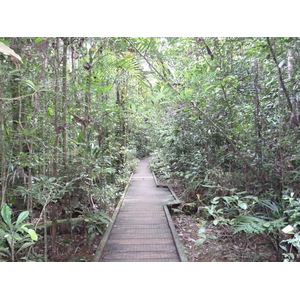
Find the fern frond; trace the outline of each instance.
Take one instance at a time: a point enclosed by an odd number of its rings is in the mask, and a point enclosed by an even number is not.
[[[264,232],[267,228],[268,226],[266,221],[255,217],[249,216],[237,216],[233,221],[232,228],[233,226],[233,233],[236,234],[236,233],[244,231],[245,233],[249,233],[251,234]]]
[[[265,231],[272,232],[278,229],[279,228],[283,228],[286,224],[285,220],[284,218],[280,218],[272,221],[266,221],[266,220],[251,216],[238,216],[234,219],[233,220],[232,224],[233,232],[234,234],[243,231],[246,233],[254,234],[255,233],[261,233]]]

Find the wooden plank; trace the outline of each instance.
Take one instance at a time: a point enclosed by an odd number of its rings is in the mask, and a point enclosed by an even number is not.
[[[114,220],[109,229],[109,234],[105,234],[105,238],[101,243],[101,250],[97,251],[94,261],[181,261],[180,250],[177,249],[178,245],[178,241],[173,236],[174,225],[170,227],[171,218],[166,215],[165,208],[165,203],[174,201],[174,197],[169,189],[163,189],[156,187],[155,180],[148,167],[148,160],[142,160],[132,176],[123,198],[122,205],[119,205],[117,214],[113,218]]]

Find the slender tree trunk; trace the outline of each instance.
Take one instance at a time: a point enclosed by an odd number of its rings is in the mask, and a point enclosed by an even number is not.
[[[31,193],[29,193],[27,200],[27,209],[30,213],[30,217],[32,215],[33,207],[33,201]],[[32,168],[30,167],[28,167],[28,190],[31,191],[32,189],[32,180],[33,182],[32,175]],[[33,152],[33,142],[32,144],[29,140],[28,142],[28,146],[27,146],[29,150],[29,156],[30,166],[32,162]]]
[[[293,103],[285,84],[283,77],[282,71],[277,60],[277,58],[276,53],[272,44],[270,38],[267,38],[268,45],[274,62],[276,66],[278,71],[279,81],[284,94],[290,111],[290,125],[293,127],[299,126],[299,121],[296,110],[296,106]]]
[[[262,138],[262,134],[261,130],[262,130],[260,113],[260,109],[259,88],[259,66],[257,58],[254,63],[253,69],[254,75],[254,88],[255,92],[254,97],[254,118],[256,134],[256,140],[255,144],[256,152],[258,159],[258,166],[259,172],[261,175],[262,165]]]
[[[5,135],[6,137],[5,130],[5,126],[3,102],[3,100],[0,100],[0,123],[1,121],[0,128],[0,134],[1,154],[1,174],[0,181],[1,193],[1,197],[0,210],[5,203],[6,199],[5,200],[6,192],[6,144]],[[0,92],[0,96],[2,94],[1,90]],[[1,86],[1,81],[0,84]]]
[[[44,236],[44,262],[47,262],[48,260],[48,247],[47,232],[47,228],[46,223],[47,223],[46,204],[45,205],[43,214]]]
[[[55,89],[54,120],[55,138],[54,142],[53,159],[53,177],[58,178],[58,152],[60,129],[58,123],[58,114],[60,90],[59,87],[59,78],[60,74],[59,69],[60,62],[59,49],[60,42],[59,38],[56,38],[56,53],[55,76]],[[51,229],[51,247],[52,251],[51,255],[53,259],[57,253],[57,207],[56,203],[51,203],[50,207],[51,213],[50,212],[52,224]]]
[[[23,103],[23,97],[21,97],[21,78],[22,80],[21,71],[21,66],[12,59],[12,64],[15,69],[15,71],[11,77],[11,82],[10,80],[12,96],[13,100],[12,101],[12,141],[13,139],[12,148],[12,156],[17,158],[21,151],[22,152],[27,153],[28,151],[27,144],[24,139],[26,137],[20,139],[20,131],[24,129],[25,125],[25,107]],[[16,38],[11,40],[11,44],[16,52],[21,55],[22,51],[22,42],[20,38]],[[29,175],[24,172],[26,172],[24,167],[22,171],[22,176],[16,179],[14,183],[16,185],[22,185],[26,184],[26,177]],[[23,199],[18,198],[16,202],[16,206],[18,210],[26,209],[24,203]]]
[[[292,113],[290,117],[290,123],[291,127],[295,127],[299,125],[299,121],[297,107],[297,97],[295,88],[294,88],[296,84],[295,79],[295,66],[294,51],[291,49],[289,49],[287,55],[287,62],[288,76],[288,80],[290,84],[290,89],[291,93],[290,94],[290,98],[292,106]]]
[[[59,97],[59,59],[60,61],[59,52],[59,38],[56,38],[56,63],[54,68],[55,78],[55,95],[54,102],[55,100],[54,109],[54,123],[55,137],[53,155],[53,177],[57,177],[58,175],[58,149],[59,135],[60,129],[58,123],[58,117]]]
[[[116,96],[117,100],[116,103],[119,107],[120,111],[119,116],[119,127],[118,134],[121,147],[125,147],[126,145],[126,128],[125,121],[126,123],[125,108],[126,89],[127,83],[127,78],[122,84],[118,84],[116,90]],[[124,154],[120,154],[120,159],[119,164],[121,165],[125,162],[125,158]]]
[[[16,74],[12,76],[12,83],[11,81],[12,87],[12,98],[18,98],[12,101],[12,128],[14,132],[15,133],[18,129],[21,122],[21,112],[22,102],[21,97],[19,100],[18,97],[20,97],[20,75],[18,74]]]
[[[63,129],[62,133],[63,137],[63,166],[67,166],[68,157],[67,138],[68,140],[67,125],[67,114],[68,110],[67,99],[67,56],[68,42],[69,44],[68,38],[64,38],[63,41],[63,54],[62,63],[63,61],[62,70],[62,117]]]
[[[86,85],[85,102],[85,120],[87,121],[89,120],[89,116],[91,99],[91,88],[92,72],[93,58],[92,53],[93,53],[91,48],[89,51],[89,62],[86,66],[86,68],[88,72],[86,78]]]

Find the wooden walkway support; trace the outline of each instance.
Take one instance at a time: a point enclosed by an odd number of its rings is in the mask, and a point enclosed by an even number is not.
[[[187,261],[182,249],[180,243],[167,207],[167,204],[174,202],[174,196],[168,188],[157,187],[156,181],[151,172],[148,166],[149,158],[141,160],[138,167],[133,174],[129,185],[116,210],[111,224],[104,235],[95,255],[94,261],[113,262],[172,262]]]

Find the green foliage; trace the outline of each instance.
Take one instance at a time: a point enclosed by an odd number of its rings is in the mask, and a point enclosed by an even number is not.
[[[293,192],[289,193],[291,194],[284,194],[282,197],[283,201],[287,202],[285,212],[284,210],[284,214],[287,219],[288,223],[293,225],[293,227],[298,228],[300,228],[300,199],[299,197],[295,197],[295,193]]]
[[[0,138],[2,165],[0,177],[3,200],[20,211],[28,210],[33,217],[40,214],[41,206],[55,201],[63,217],[68,217],[79,207],[83,210],[94,204],[103,212],[113,205],[136,163],[136,159],[155,153],[152,166],[162,179],[173,179],[182,183],[184,190],[182,198],[186,200],[184,210],[190,214],[204,213],[216,223],[229,223],[236,218],[252,217],[271,222],[282,219],[299,228],[298,194],[291,196],[290,191],[299,191],[300,176],[298,104],[300,71],[299,38],[218,38],[143,37],[125,38],[94,38],[90,37],[54,38],[35,37],[31,38],[1,38],[0,73],[1,96],[0,111]],[[243,226],[249,221],[248,231],[258,231],[261,224],[253,219],[238,219],[235,224]],[[11,62],[7,55],[22,59],[22,64]],[[292,99],[295,112],[291,112],[287,95]],[[271,47],[277,60],[275,65]],[[62,63],[66,54],[67,64]],[[289,192],[282,197],[282,190]],[[271,224],[268,230],[277,227]],[[278,67],[283,80],[279,78]]]
[[[300,256],[300,233],[298,232],[297,232],[289,239],[283,240],[281,241],[280,246],[285,252],[283,253],[284,261],[287,262],[292,262],[296,260],[299,260]]]
[[[93,210],[94,211],[89,211],[88,213],[83,215],[85,223],[86,221],[87,223],[87,234],[90,235],[94,235],[96,231],[100,234],[103,235],[105,229],[111,221],[111,219],[106,213],[101,211]]]
[[[206,230],[205,226],[207,222],[204,220],[200,220],[199,223],[199,228],[197,233],[198,237],[199,238],[195,241],[195,245],[198,246],[202,245],[206,241],[209,239],[216,239],[218,238],[214,235],[208,235],[206,234]]]
[[[251,216],[236,216],[231,223],[233,229],[233,233],[235,234],[242,231],[249,234],[253,234],[265,232],[265,231],[272,232],[281,228],[284,227],[285,223],[283,218],[281,219],[276,220],[272,221],[267,221]]]
[[[110,223],[112,221],[108,214],[103,211],[99,211],[98,209],[88,210],[85,209],[82,214],[83,218],[86,223],[86,232],[87,242],[90,246],[91,245],[96,236],[99,235],[103,236],[104,233],[107,227]]]
[[[31,246],[38,240],[38,236],[34,230],[28,227],[30,224],[24,222],[27,218],[30,212],[24,211],[19,214],[17,219],[14,223],[12,216],[12,211],[10,207],[6,204],[2,207],[1,212],[2,222],[0,222],[0,258],[8,259],[9,258],[14,261],[19,253]]]

